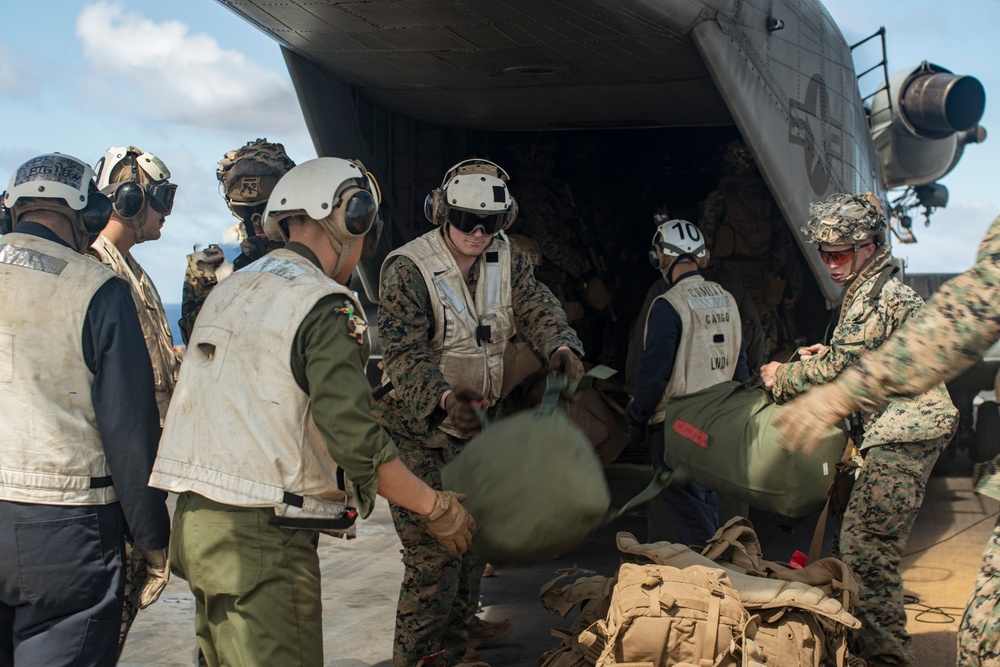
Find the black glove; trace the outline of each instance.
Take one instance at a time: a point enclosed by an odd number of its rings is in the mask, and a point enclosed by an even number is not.
[[[473,409],[473,403],[480,407],[484,399],[482,395],[470,389],[458,389],[453,391],[445,398],[444,409],[456,427],[462,431],[471,432],[479,430],[481,426],[481,420]]]
[[[578,381],[583,377],[585,370],[582,360],[569,348],[560,348],[555,351],[550,358],[549,363],[549,374],[555,374],[564,375],[568,382],[573,382]]]
[[[632,418],[630,410],[626,410],[626,427],[628,438],[628,446],[633,447],[638,447],[644,442],[646,434],[646,425],[638,422]]]

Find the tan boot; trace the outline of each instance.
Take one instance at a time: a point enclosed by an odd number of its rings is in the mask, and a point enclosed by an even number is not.
[[[498,642],[512,634],[513,628],[509,620],[505,619],[498,621],[489,621],[474,617],[468,641],[468,647],[472,649],[493,644]]]

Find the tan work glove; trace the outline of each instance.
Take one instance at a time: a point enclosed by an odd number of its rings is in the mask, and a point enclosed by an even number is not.
[[[429,515],[415,515],[426,524],[426,531],[446,548],[453,557],[466,552],[471,543],[473,532],[475,528],[474,520],[460,503],[466,499],[466,494],[457,494],[451,491],[435,491],[437,498],[434,506]]]
[[[567,347],[559,347],[552,355],[549,361],[549,373],[561,375],[565,376],[568,382],[573,382],[578,381],[583,377],[585,370],[582,360],[572,350]]]
[[[812,454],[829,428],[850,415],[855,409],[839,384],[835,383],[817,386],[777,410],[776,420],[782,445],[790,452],[802,451],[806,455]]]
[[[145,609],[156,601],[164,589],[169,579],[169,571],[167,549],[151,551],[136,549],[145,562],[147,577],[139,595],[139,609]]]
[[[480,418],[473,409],[472,405],[481,406],[484,399],[482,395],[470,389],[455,389],[445,399],[443,407],[455,426],[462,431],[471,433],[479,430],[482,425]]]

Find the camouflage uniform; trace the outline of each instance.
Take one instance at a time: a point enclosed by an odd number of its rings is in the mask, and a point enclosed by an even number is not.
[[[934,385],[956,377],[980,360],[983,353],[1000,338],[1000,216],[987,232],[980,247],[976,264],[963,274],[946,283],[927,304],[920,316],[892,336],[878,351],[868,355],[841,376],[836,383],[852,406],[870,411],[879,410],[890,401],[902,397],[918,395]],[[958,666],[998,664],[1000,657],[1000,525],[999,521],[986,546],[975,586],[962,619],[958,634]],[[1000,499],[1000,457],[992,463],[975,490],[992,498]]]
[[[461,451],[466,442],[436,428],[445,416],[437,401],[450,387],[436,365],[429,343],[433,322],[430,297],[420,272],[411,259],[402,256],[386,268],[381,276],[378,324],[385,373],[392,378],[397,396],[385,395],[373,405],[373,414],[397,443],[402,461],[420,478],[436,489],[441,489],[440,469]],[[454,557],[428,535],[423,524],[409,511],[392,503],[391,511],[403,548],[404,573],[397,610],[393,658],[394,667],[414,667],[425,657],[444,651],[438,664],[461,663],[467,644],[470,620],[475,610],[478,580],[471,575],[477,561],[471,553]],[[553,294],[541,283],[536,281],[528,257],[512,250],[512,305],[519,332],[548,358],[559,346],[567,345],[582,356],[582,347]],[[474,263],[467,282],[473,294],[483,259]]]
[[[212,244],[203,250],[188,255],[182,292],[181,317],[178,323],[184,344],[187,344],[198,314],[208,295],[221,279],[231,272],[232,267],[226,260],[223,250],[216,244]]]
[[[849,565],[859,580],[859,602],[854,614],[864,623],[857,636],[861,643],[860,654],[871,666],[912,664],[903,598],[903,584],[899,566],[902,553],[924,497],[926,484],[938,456],[957,430],[958,414],[942,384],[913,399],[895,401],[882,410],[863,414],[864,435],[860,447],[865,461],[852,491],[834,547],[834,555]],[[893,332],[919,310],[923,302],[915,292],[894,278],[890,246],[878,247],[847,288],[838,324],[831,337],[830,347],[809,359],[778,366],[771,394],[784,402],[816,385],[830,382],[868,351],[878,348]]]
[[[740,279],[753,298],[763,331],[763,354],[766,360],[784,344],[791,343],[795,333],[787,322],[789,314],[785,312],[784,300],[794,301],[801,295],[803,284],[798,248],[766,184],[757,171],[751,154],[745,145],[738,141],[728,144],[722,167],[727,173],[703,203],[698,225],[704,234],[713,257],[721,266]]]
[[[242,251],[231,265],[226,261],[222,249],[216,244],[209,245],[205,250],[188,254],[182,294],[181,317],[178,324],[183,340],[186,344],[205,299],[214,287],[234,270],[238,270],[285,244],[264,238],[261,219],[268,197],[280,177],[296,165],[285,153],[284,145],[259,138],[238,149],[228,151],[220,162],[216,174],[230,211],[240,222],[233,228]]]

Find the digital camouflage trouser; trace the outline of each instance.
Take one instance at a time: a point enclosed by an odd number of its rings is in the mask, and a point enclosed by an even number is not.
[[[429,665],[452,665],[461,662],[467,647],[470,621],[475,611],[478,583],[475,573],[482,574],[482,568],[476,568],[477,560],[470,552],[458,557],[451,556],[444,547],[427,534],[425,524],[404,508],[391,503],[392,518],[403,547],[404,574],[397,607],[393,655],[393,667],[416,667],[424,657],[440,654],[437,659],[425,661]],[[404,441],[400,446],[400,458],[413,473],[435,489],[441,489],[440,472],[445,462],[445,450],[425,448]]]
[[[139,595],[147,579],[145,560],[134,548],[133,541],[126,535],[123,558],[125,583],[124,588],[121,624],[119,636],[118,655],[120,659],[129,630],[139,612]]]
[[[1000,664],[1000,517],[996,524],[984,551],[981,565],[977,575],[975,587],[966,607],[958,632],[958,667],[983,667]]]
[[[844,561],[855,574],[859,585],[859,602],[853,614],[863,623],[856,636],[860,643],[860,656],[872,667],[887,665],[910,665],[914,658],[910,651],[911,638],[905,629],[907,621],[903,597],[904,590],[900,566],[902,554],[924,498],[927,481],[940,453],[950,440],[949,436],[927,441],[879,445],[864,450],[864,464],[852,491],[839,533],[834,542],[834,555]]]

